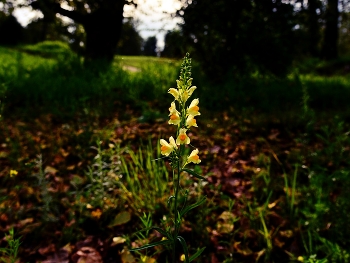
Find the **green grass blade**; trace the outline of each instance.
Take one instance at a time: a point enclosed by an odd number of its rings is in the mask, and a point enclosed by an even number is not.
[[[206,201],[206,197],[205,195],[202,199],[195,203],[183,209],[180,214],[182,218],[188,211],[189,211],[199,206],[205,202]]]
[[[182,169],[181,170],[182,173],[184,171],[192,175],[197,178],[202,180],[206,180],[207,179],[203,177],[198,174],[192,170],[184,168]]]
[[[158,245],[164,245],[171,244],[174,242],[171,240],[164,240],[160,241],[149,244],[143,246],[138,248],[131,249],[128,251],[137,251],[150,248]]]
[[[187,245],[183,237],[179,236],[177,236],[177,238],[181,244],[182,245],[185,256],[185,262],[187,263],[191,262],[189,260],[189,255]]]
[[[207,247],[202,247],[204,248],[199,249],[195,254],[190,257],[189,262],[193,261],[195,259],[202,254],[202,253],[205,249]]]

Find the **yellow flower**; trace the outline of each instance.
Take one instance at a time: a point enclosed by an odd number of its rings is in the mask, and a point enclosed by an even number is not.
[[[198,153],[199,153],[198,149],[194,149],[196,150],[193,150],[189,156],[188,156],[186,164],[192,162],[196,164],[200,163],[202,161],[199,158]]]
[[[186,90],[179,90],[179,92],[180,96],[179,96],[181,100],[181,104],[182,102],[183,104],[186,103],[187,99],[189,98],[188,91]]]
[[[178,81],[178,89],[172,88],[169,89],[168,92],[169,93],[174,96],[175,100],[180,101],[178,102],[185,104],[187,100],[192,94],[196,88],[196,86],[192,86],[192,87],[188,89],[184,88],[181,81]]]
[[[173,150],[178,148],[173,137],[171,136],[169,139],[169,143],[163,139],[160,140],[161,148],[161,154],[166,156],[170,156],[169,155]]]
[[[188,93],[189,98],[197,87],[195,86],[193,86],[187,90],[188,92]]]
[[[101,217],[102,213],[101,209],[97,208],[97,209],[91,212],[92,217],[99,219]]]
[[[180,145],[181,144],[189,144],[190,142],[190,138],[188,137],[186,133],[187,129],[182,128],[179,130],[179,134],[176,141],[176,144]]]
[[[169,116],[174,113],[181,114],[177,111],[175,102],[172,102],[171,105],[170,109],[169,107],[169,112],[170,112]]]
[[[10,177],[16,176],[18,173],[16,170],[10,170]]]
[[[178,125],[181,121],[181,120],[180,116],[176,113],[175,113],[171,115],[169,120],[168,123],[169,124]]]
[[[196,86],[194,86],[189,89],[183,90],[179,90],[179,97],[181,98],[181,102],[184,103],[186,103],[187,100],[192,94],[196,88]]]
[[[180,257],[180,261],[185,261],[185,255],[183,253]]]
[[[199,111],[199,107],[197,106],[199,102],[199,99],[194,99],[191,103],[187,110],[187,114],[190,115],[195,116],[200,115]]]
[[[179,98],[179,91],[178,90],[174,88],[170,88],[168,91],[168,93],[169,93],[174,96],[175,100],[178,100]]]
[[[189,128],[193,126],[194,127],[198,127],[196,122],[196,118],[195,120],[193,115],[189,115],[186,120],[186,124],[187,128]]]
[[[192,84],[193,78],[189,78],[186,83],[187,87],[190,87]]]
[[[181,114],[176,110],[176,106],[174,101],[173,103],[172,101],[171,106],[169,109],[170,113],[169,112],[170,120],[167,122],[170,124],[178,125],[180,123],[181,119],[179,114]]]

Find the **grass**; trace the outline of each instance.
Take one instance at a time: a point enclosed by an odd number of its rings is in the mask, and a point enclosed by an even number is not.
[[[151,223],[167,227],[170,219],[163,216],[168,209],[165,198],[169,193],[168,163],[153,160],[159,157],[158,139],[163,135],[173,133],[166,123],[171,96],[167,92],[168,88],[176,86],[179,62],[156,58],[132,57],[117,58],[112,67],[104,72],[84,68],[79,57],[67,51],[60,43],[49,43],[17,49],[0,48],[0,92],[2,107],[0,127],[0,254],[12,255],[4,238],[12,227],[22,238],[18,256],[24,261],[49,260],[61,248],[71,249],[70,255],[82,255],[78,242],[97,249],[106,261],[120,257],[135,262],[146,255],[149,262],[166,262],[166,253],[155,254],[159,248],[150,249],[144,254],[128,254],[123,248],[162,239],[157,233],[135,234],[135,230]],[[349,144],[349,78],[343,75],[321,76],[314,73],[292,74],[284,79],[255,75],[248,79],[228,79],[222,84],[210,83],[194,66],[196,95],[200,99],[201,111],[206,118],[199,120],[202,131],[192,131],[201,154],[202,163],[196,172],[208,178],[208,182],[192,182],[188,174],[181,179],[182,191],[188,190],[189,201],[194,203],[204,195],[208,197],[208,203],[185,217],[180,232],[189,242],[191,255],[200,247],[207,247],[200,262],[330,262],[350,262],[349,248],[349,193],[350,181]],[[141,72],[130,72],[122,68],[126,65],[140,68]],[[48,252],[48,243],[57,246]],[[113,237],[120,237],[118,243],[113,243]],[[17,170],[19,175],[11,174],[10,170]],[[139,217],[146,213],[142,222]]]

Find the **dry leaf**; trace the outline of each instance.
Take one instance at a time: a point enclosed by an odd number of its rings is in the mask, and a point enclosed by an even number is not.
[[[77,256],[78,254],[79,258],[77,262],[78,263],[103,263],[102,258],[99,252],[95,249],[91,247],[83,247],[78,251],[76,253]]]
[[[135,263],[136,261],[132,254],[128,251],[129,250],[124,249],[123,250],[121,253],[121,259],[123,263]]]
[[[44,170],[45,173],[49,173],[53,175],[54,175],[59,171],[53,167],[49,166],[46,166]]]
[[[233,231],[234,227],[233,223],[234,221],[234,217],[232,213],[227,211],[224,211],[218,218],[219,220],[217,226],[217,231],[222,234],[225,233],[229,233]]]
[[[125,238],[119,237],[114,237],[113,240],[113,244],[117,245],[115,244],[121,244],[125,242],[127,240]]]

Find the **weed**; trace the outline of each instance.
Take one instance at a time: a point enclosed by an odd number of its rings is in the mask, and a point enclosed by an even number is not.
[[[169,143],[163,139],[160,140],[161,148],[161,154],[170,159],[172,170],[172,175],[174,191],[167,201],[173,205],[173,227],[168,226],[164,229],[156,227],[151,227],[163,235],[163,239],[159,241],[136,248],[131,249],[131,251],[136,251],[150,248],[156,246],[163,245],[172,247],[172,262],[176,263],[176,254],[178,245],[182,245],[185,263],[191,262],[203,252],[205,248],[198,249],[195,254],[190,257],[187,245],[185,240],[179,233],[183,217],[186,213],[204,203],[207,197],[202,198],[196,203],[189,205],[187,204],[188,198],[188,191],[184,190],[183,197],[182,208],[180,209],[180,202],[179,198],[180,190],[180,178],[182,172],[186,172],[199,179],[206,179],[193,171],[184,167],[188,164],[191,163],[197,164],[201,162],[198,155],[198,149],[193,150],[190,155],[185,155],[185,146],[190,144],[190,139],[186,133],[191,127],[198,127],[196,123],[195,117],[199,115],[198,99],[194,99],[188,107],[185,106],[186,102],[196,88],[195,86],[192,86],[191,69],[191,61],[187,53],[181,66],[180,78],[176,81],[178,89],[170,88],[169,93],[174,96],[175,100],[169,109],[170,113],[170,119],[168,123],[177,126],[176,138],[176,142],[172,135],[169,139]],[[180,112],[176,108],[175,101],[177,101]]]
[[[4,238],[7,242],[8,246],[3,248],[0,248],[0,261],[6,263],[13,263],[17,262],[18,258],[18,250],[20,246],[21,242],[20,243],[20,238],[15,238],[14,230],[12,227],[9,231],[8,235]]]

